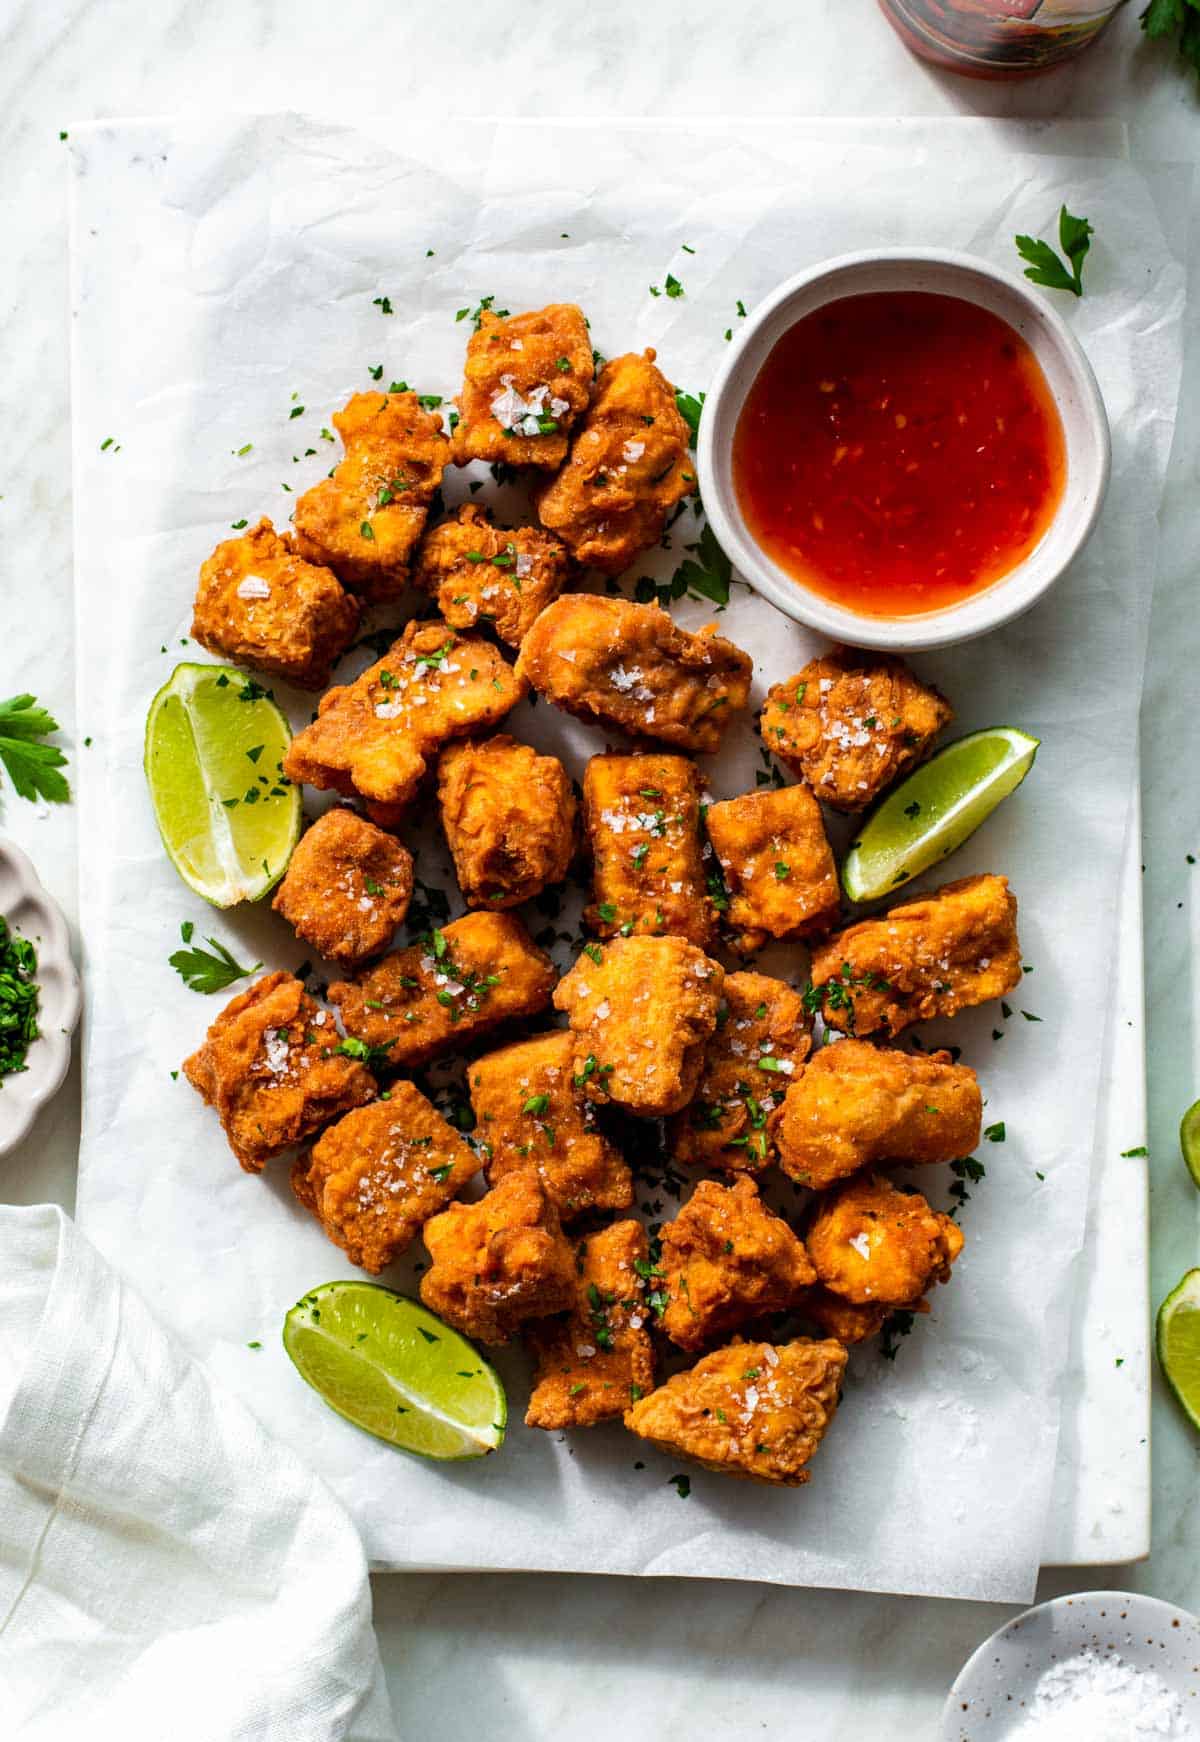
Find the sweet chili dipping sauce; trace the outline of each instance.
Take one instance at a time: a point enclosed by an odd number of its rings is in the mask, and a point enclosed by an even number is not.
[[[750,389],[735,430],[732,455],[734,487],[749,531],[767,553],[798,580],[849,609],[876,616],[908,615],[945,607],[979,591],[1008,572],[1040,541],[1056,511],[1065,483],[1066,455],[1061,421],[1043,372],[1027,344],[1000,317],[960,298],[921,292],[886,292],[842,298],[803,317],[775,344]]]

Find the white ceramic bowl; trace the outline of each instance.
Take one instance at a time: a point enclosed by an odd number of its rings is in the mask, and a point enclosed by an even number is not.
[[[79,1018],[81,1001],[79,978],[71,957],[68,929],[61,912],[44,889],[29,858],[11,842],[0,837],[0,911],[14,931],[35,945],[38,963],[36,976],[40,990],[38,1018],[41,1035],[28,1049],[27,1070],[0,1078],[0,1156],[9,1152],[27,1136],[38,1111],[59,1088],[67,1072],[71,1054],[71,1037]]]
[[[1042,1673],[1088,1649],[1103,1657],[1115,1655],[1137,1669],[1150,1671],[1180,1700],[1190,1735],[1200,1734],[1200,1619],[1156,1598],[1131,1593],[1087,1591],[1051,1601],[1024,1612],[984,1642],[967,1662],[951,1689],[943,1713],[937,1742],[1004,1742],[1022,1723]]]
[[[786,281],[752,312],[732,344],[708,393],[701,420],[697,457],[702,500],[717,537],[741,576],[788,616],[852,645],[898,650],[936,647],[978,636],[1027,610],[1054,582],[1086,542],[1099,514],[1110,472],[1111,442],[1103,401],[1093,371],[1076,339],[1044,294],[1035,294],[1024,281],[968,254],[939,250],[883,250],[837,257]],[[1067,475],[1062,501],[1042,540],[1020,564],[987,588],[949,607],[910,616],[880,617],[849,610],[797,581],[765,552],[747,528],[733,484],[731,458],[734,431],[747,394],[774,345],[797,321],[824,305],[848,296],[887,291],[921,291],[957,296],[999,315],[1029,344],[1044,373],[1062,419],[1067,451]]]

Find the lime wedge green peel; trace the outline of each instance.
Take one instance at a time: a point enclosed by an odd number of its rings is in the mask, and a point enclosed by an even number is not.
[[[1164,1376],[1193,1425],[1200,1428],[1200,1269],[1190,1269],[1159,1307],[1156,1324],[1156,1349]]]
[[[261,898],[285,872],[301,828],[301,791],[283,780],[280,766],[292,735],[284,714],[248,674],[229,667],[185,662],[177,667],[151,703],[146,725],[145,770],[157,821],[166,851],[180,876],[193,890],[220,909]]]
[[[283,1345],[301,1375],[339,1415],[378,1438],[406,1451],[442,1461],[481,1457],[503,1444],[508,1405],[499,1376],[473,1345],[414,1300],[376,1284],[353,1280],[330,1282],[308,1293],[286,1314]]]
[[[851,902],[870,902],[882,898],[958,849],[1025,777],[1033,763],[1040,741],[1015,727],[993,727],[973,733],[950,744],[916,770],[883,800],[865,823],[842,868],[843,888]]]
[[[1200,1099],[1185,1112],[1180,1125],[1180,1144],[1183,1156],[1194,1184],[1200,1189]]]

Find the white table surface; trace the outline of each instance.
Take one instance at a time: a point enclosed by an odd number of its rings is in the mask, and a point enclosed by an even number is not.
[[[86,755],[87,720],[74,720],[65,185],[58,135],[74,119],[195,109],[299,107],[345,120],[402,106],[427,112],[434,128],[456,113],[812,116],[979,114],[1011,119],[1114,116],[1127,121],[1135,151],[1160,160],[1195,162],[1200,134],[1200,85],[1140,41],[1133,4],[1075,68],[1011,88],[941,77],[909,59],[868,0],[607,0],[482,0],[452,16],[423,0],[191,0],[0,0],[0,411],[7,449],[0,487],[0,695],[30,688],[60,715],[72,758]],[[722,1584],[512,1575],[466,1577],[417,1575],[376,1580],[376,1617],[402,1736],[459,1740],[483,1731],[519,1742],[598,1742],[632,1720],[653,1727],[660,1742],[718,1733],[737,1741],[764,1733],[846,1742],[863,1734],[932,1737],[945,1690],[963,1660],[1008,1612],[974,1605]],[[1195,564],[1169,549],[1155,604],[1143,729],[1144,835],[1154,1300],[1198,1257],[1197,1197],[1179,1161],[1174,1128],[1196,1091],[1198,1002],[1191,940],[1200,908],[1195,768],[1200,767],[1200,712],[1195,708]],[[1155,1533],[1150,1561],[1089,1576],[1045,1574],[1043,1596],[1089,1584],[1141,1589],[1191,1608],[1200,1607],[1200,1512],[1193,1503],[1199,1444],[1160,1387],[1154,1409]],[[78,1075],[19,1157],[7,1160],[0,1195],[11,1202],[74,1201]],[[0,825],[30,852],[69,916],[76,909],[75,813],[4,799]],[[1200,313],[1194,308],[1186,416],[1199,417]],[[1177,471],[1168,493],[1167,532],[1172,504],[1200,482]]]

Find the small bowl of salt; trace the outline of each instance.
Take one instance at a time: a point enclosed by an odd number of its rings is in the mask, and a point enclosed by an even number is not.
[[[1115,1592],[1086,1592],[1042,1604],[1017,1617],[980,1646],[957,1677],[945,1705],[938,1742],[1200,1742],[1200,1621],[1190,1613],[1148,1596]]]

